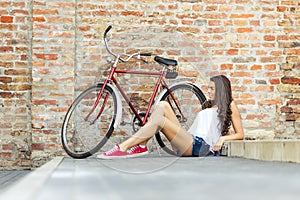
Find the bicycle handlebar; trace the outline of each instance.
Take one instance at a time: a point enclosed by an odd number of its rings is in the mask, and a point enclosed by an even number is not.
[[[127,62],[128,61],[133,57],[138,56],[138,59],[140,59],[139,55],[140,56],[150,56],[153,54],[149,53],[140,53],[142,52],[135,53],[131,55],[124,54],[118,55],[114,53],[109,49],[107,41],[107,34],[112,28],[112,27],[110,24],[106,29],[103,36],[104,41],[105,45],[106,48],[109,53],[123,62]],[[127,56],[127,59],[124,59],[120,57],[123,56]]]
[[[151,56],[153,54],[149,53],[140,53],[141,56]]]
[[[110,24],[105,31],[104,33],[104,37],[105,39],[108,32],[109,32],[112,27]]]

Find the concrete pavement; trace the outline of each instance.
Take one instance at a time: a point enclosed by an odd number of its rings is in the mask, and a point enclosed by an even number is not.
[[[13,184],[32,171],[28,170],[0,170],[0,193],[11,185]]]
[[[100,160],[93,158],[78,160],[67,157],[58,157],[36,170],[29,174],[0,195],[0,199],[7,200],[14,199],[27,200],[66,200],[71,199],[77,200],[102,199],[106,200],[133,199],[165,199],[222,199],[265,200],[269,199],[276,200],[295,200],[300,198],[300,164],[290,163],[257,161],[240,158],[216,157],[194,158],[180,158],[169,156],[160,156],[150,154],[148,156],[137,158],[113,160]]]

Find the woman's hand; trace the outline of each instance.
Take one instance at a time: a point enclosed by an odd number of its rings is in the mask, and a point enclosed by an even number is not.
[[[214,151],[218,151],[222,148],[223,142],[224,144],[225,139],[222,135],[217,142],[215,144],[213,148]]]

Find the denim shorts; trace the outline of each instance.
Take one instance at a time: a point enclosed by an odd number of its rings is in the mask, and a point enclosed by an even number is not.
[[[212,154],[213,156],[213,154],[210,150],[210,145],[207,144],[202,138],[195,136],[193,136],[194,140],[192,150],[192,156],[196,157],[200,157],[207,156]]]

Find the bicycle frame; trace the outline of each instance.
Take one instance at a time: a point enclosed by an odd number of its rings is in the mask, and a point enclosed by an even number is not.
[[[168,86],[164,83],[163,78],[165,73],[163,71],[159,72],[143,72],[127,70],[115,70],[115,73],[137,74],[140,75],[154,75],[158,76],[157,82],[156,83],[152,94],[150,100],[148,107],[145,115],[143,120],[141,116],[140,116],[137,110],[124,91],[120,85],[115,77],[112,78],[113,83],[114,83],[129,106],[134,113],[137,118],[142,126],[146,123],[148,117],[158,91],[160,85],[161,86],[164,88],[165,88]]]
[[[146,122],[148,117],[153,104],[154,104],[154,100],[157,95],[158,90],[161,85],[164,88],[169,89],[167,85],[164,80],[165,73],[164,71],[156,72],[148,72],[129,70],[119,70],[114,67],[113,67],[111,71],[108,79],[106,79],[98,95],[97,99],[94,104],[93,107],[90,112],[86,118],[87,120],[94,111],[96,107],[97,107],[104,90],[105,86],[109,83],[113,82],[132,111],[139,121],[142,127]],[[139,115],[138,111],[128,97],[124,90],[119,83],[116,77],[114,75],[117,74],[130,74],[145,75],[158,76],[153,92],[151,96],[149,104],[147,108],[145,116],[143,118]],[[104,109],[106,101],[108,97],[106,95],[104,98],[104,102],[97,116],[94,120],[93,122],[95,122],[101,114]]]

